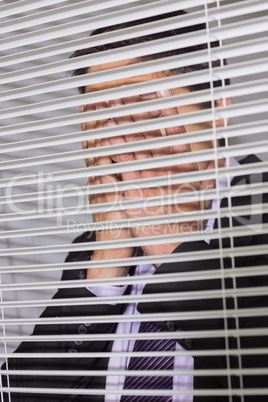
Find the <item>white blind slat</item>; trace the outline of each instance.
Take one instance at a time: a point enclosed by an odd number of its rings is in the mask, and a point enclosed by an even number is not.
[[[208,39],[212,42],[216,40],[224,40],[234,38],[238,38],[244,35],[245,29],[247,30],[247,35],[267,32],[267,27],[268,17],[260,17],[248,22],[242,22],[233,24],[229,24],[219,28],[215,28],[211,29],[209,39],[206,32],[200,31],[197,37],[195,32],[156,40],[135,45],[127,46],[117,49],[109,50],[105,52],[93,53],[90,57],[90,62],[91,66],[111,62],[136,58],[155,53],[156,45],[158,53],[178,48],[178,40],[183,40],[183,47],[193,46],[199,44],[206,43]],[[35,67],[4,74],[0,79],[0,84],[5,84],[20,80],[37,77],[44,75],[51,74],[82,67],[88,64],[89,54],[76,60],[76,58],[52,63],[42,66]],[[201,62],[199,56],[199,63]],[[215,53],[213,52],[214,57]]]
[[[155,80],[146,84],[142,83],[134,84],[130,86],[116,88],[95,93],[89,93],[72,98],[63,100],[59,99],[52,101],[39,104],[22,106],[16,110],[6,109],[0,113],[0,119],[22,116],[34,113],[38,113],[47,112],[51,110],[57,110],[65,107],[76,106],[83,104],[92,104],[108,100],[122,98],[148,92],[155,92],[164,89],[170,89],[177,88],[179,84],[178,76],[174,76],[161,79]],[[234,84],[222,89],[215,89],[214,94],[214,99],[216,100],[222,97],[233,97],[263,92],[267,91],[268,79],[263,79],[255,80],[244,83]],[[181,104],[185,105],[192,102],[193,97],[196,103],[209,101],[211,96],[210,90],[205,90],[183,95],[175,96],[178,101],[178,107]],[[165,99],[157,99],[153,101],[146,101],[145,104],[152,105],[156,104],[157,107],[162,108],[161,102]],[[217,79],[225,79],[230,77],[227,75],[218,75],[217,69],[214,73]],[[200,83],[209,81],[209,75],[206,71],[204,80],[202,80],[202,72],[199,82]],[[256,73],[265,71],[264,66],[268,59],[264,60],[263,69],[261,63]],[[195,78],[194,82],[188,84],[184,84],[184,86],[192,85],[196,84],[198,74],[194,73]]]
[[[59,21],[63,19],[75,16],[83,15],[87,13],[99,11],[103,9],[135,2],[135,0],[101,0],[97,2],[90,0],[92,1],[84,1],[54,9],[52,14],[51,10],[40,12],[36,14],[23,17],[11,19],[6,22],[0,23],[0,34],[9,32],[13,32],[16,30],[27,28],[41,24],[49,23],[53,21]]]
[[[134,66],[132,65],[121,68],[114,69],[108,72],[103,71],[100,73],[89,74],[85,76],[79,76],[71,78],[39,84],[26,87],[23,91],[20,89],[15,89],[8,92],[8,96],[12,95],[10,99],[15,98],[18,96],[26,96],[38,94],[43,94],[52,91],[88,85],[93,82],[106,82],[106,81],[118,79],[135,75],[145,74],[149,72],[162,71],[187,65],[209,61],[207,51],[199,51],[197,56],[193,54],[188,54],[170,57],[162,60],[160,65],[158,60],[155,60],[138,64]],[[236,57],[259,53],[267,51],[267,42],[266,38],[256,38],[236,44],[226,45],[224,48],[213,48],[214,60],[231,57]],[[79,60],[75,63],[79,63],[76,68],[84,67],[85,62],[81,64]],[[3,94],[3,101],[5,98],[5,94]],[[90,63],[92,66],[92,61],[90,58]]]
[[[0,250],[3,263],[0,269],[0,307],[1,321],[0,342],[1,400],[42,399],[94,399],[103,395],[103,402],[119,400],[121,394],[141,395],[176,395],[176,401],[194,402],[194,396],[247,400],[249,396],[258,402],[267,396],[268,367],[265,359],[268,352],[267,257],[268,222],[267,145],[267,50],[268,4],[262,0],[180,0],[102,0],[16,1],[2,0],[0,30],[3,36],[0,42],[2,75],[0,153],[1,221],[0,238],[4,245]],[[80,142],[89,139],[98,140],[116,137],[185,125],[188,132],[159,138],[81,150]],[[174,88],[190,88],[188,93],[83,113],[77,113],[77,106],[144,94]],[[73,125],[176,108],[179,114],[105,128],[101,122],[96,129],[81,132]],[[123,390],[119,379],[130,376],[172,376],[174,390]],[[134,356],[176,356],[174,370],[127,370],[127,362]],[[116,191],[124,193],[125,187],[146,189],[145,197],[111,202],[115,189],[113,183],[86,185],[86,179],[96,176],[119,175]],[[121,345],[134,345],[136,340],[171,339],[177,340],[177,351],[125,351]],[[84,167],[83,159],[108,157],[132,152],[136,160],[99,166]],[[137,154],[177,146],[184,146],[182,153],[142,159]],[[180,73],[153,80],[128,85],[134,77],[168,71],[176,68]],[[134,228],[165,225],[168,221],[175,229],[136,237]],[[103,230],[129,228],[133,237],[102,238]],[[162,332],[137,333],[140,322],[161,322]],[[141,171],[145,177],[150,169],[156,169],[160,176],[124,181],[122,174]],[[156,210],[161,206],[161,214],[124,218],[130,209],[143,212],[145,206]],[[199,191],[168,194],[163,187],[168,185],[182,188],[191,182]],[[72,51],[104,45],[105,50],[68,59]],[[123,22],[127,23],[125,28],[90,36],[92,30]],[[187,164],[214,160],[213,169],[188,171]],[[94,73],[69,77],[66,71],[97,66]],[[211,107],[184,114],[180,108],[210,102]],[[155,33],[158,39],[129,45],[128,39],[140,38]],[[203,221],[202,229],[176,232],[184,225]],[[99,342],[120,347],[102,352],[90,348]],[[106,278],[117,269],[131,267],[130,275]],[[120,259],[116,249],[134,249],[135,256]],[[97,91],[78,95],[76,88],[95,84]],[[187,153],[185,144],[203,143],[205,149]],[[185,9],[188,13],[162,19],[161,14]],[[164,38],[163,32],[182,27],[183,33]],[[197,183],[208,180],[214,181],[213,189],[198,188]],[[120,311],[133,304],[138,306],[139,315]],[[101,260],[90,259],[91,250],[109,258]],[[133,21],[150,17],[155,21],[130,26]],[[118,68],[101,70],[100,65],[117,62]],[[200,210],[185,209],[186,202],[200,204]],[[182,174],[170,174],[171,166],[181,167]],[[216,144],[221,139],[221,147],[206,148],[206,141]],[[81,385],[80,378],[92,381],[92,388]],[[111,87],[110,82],[123,79],[124,85]],[[107,376],[106,389],[95,387]],[[207,382],[200,390],[194,385],[204,378]],[[97,359],[102,365],[98,371],[90,364]],[[176,380],[185,380],[184,389],[178,389]],[[123,66],[122,60],[134,59],[138,62]],[[122,47],[113,48],[113,42],[126,41]],[[177,250],[167,254],[167,247],[179,245]],[[154,59],[156,53],[167,52],[166,57]],[[203,370],[193,369],[200,366],[198,358],[205,362]],[[261,161],[253,155],[245,159],[246,154],[262,154]],[[203,29],[193,31],[196,24],[203,24]],[[107,326],[120,329],[110,333]],[[115,365],[115,356],[120,360],[120,367]],[[80,361],[74,369],[71,363],[75,360]],[[69,252],[69,263],[62,262]],[[95,242],[94,230],[101,239]],[[13,351],[23,342],[18,354]],[[139,60],[145,55],[153,60]],[[241,158],[240,165],[233,158]],[[82,234],[73,244],[72,239]],[[221,362],[211,366],[210,361]],[[86,331],[79,332],[83,324]]]
[[[3,134],[19,134],[32,131],[51,128],[61,127],[76,123],[81,123],[87,121],[94,121],[100,119],[106,119],[113,118],[115,114],[118,117],[130,114],[135,114],[152,110],[153,105],[160,106],[156,101],[150,101],[150,106],[148,106],[149,100],[145,106],[145,102],[143,102],[111,108],[97,110],[93,112],[85,112],[68,116],[62,116],[50,119],[41,120],[28,123],[24,123],[6,127],[2,131]],[[185,126],[192,124],[205,122],[217,119],[221,119],[237,117],[259,113],[263,113],[267,112],[267,105],[264,99],[256,100],[255,101],[239,103],[228,107],[217,107],[215,115],[214,110],[206,109],[177,116],[177,125]],[[173,97],[161,99],[161,108],[176,107],[179,102],[177,98],[178,96],[171,96]],[[138,123],[131,123],[132,128],[133,126]],[[125,124],[124,128],[128,126]],[[143,125],[139,128],[142,129]],[[141,124],[147,124],[145,122]]]
[[[78,376],[100,376],[109,375],[113,376],[124,375],[128,375],[136,377],[141,376],[156,377],[160,376],[192,375],[195,377],[201,376],[222,375],[241,375],[239,374],[248,375],[261,375],[266,374],[266,370],[261,368],[253,369],[231,369],[230,372],[226,369],[202,370],[157,370],[157,372],[154,370],[114,370],[104,371],[76,370],[73,374],[73,371],[68,371],[50,370],[52,371],[45,370],[41,370],[37,372],[33,370],[11,370],[7,371],[1,370],[0,373],[5,374],[9,373],[11,375],[17,374],[22,374],[26,376],[32,376],[41,375],[45,376],[54,375],[58,377],[61,376],[75,375]],[[169,357],[169,354],[164,355]]]
[[[210,350],[205,351],[195,350],[190,351],[184,350],[185,351],[161,352],[162,351],[154,352],[125,352],[127,357],[134,355],[138,357],[143,356],[156,356],[169,355],[180,356],[190,355],[197,356],[209,356],[236,355],[240,353],[245,356],[252,355],[260,355],[268,353],[268,348],[249,348],[242,350],[238,351],[234,349],[232,350],[218,350],[216,349],[212,351]],[[45,355],[49,358],[59,358],[57,357],[66,358],[74,358],[70,353],[46,353]],[[110,353],[104,352],[101,356],[103,358],[111,357],[111,355],[122,357],[124,353],[120,352],[116,352]],[[92,352],[85,353],[81,352],[79,356],[81,358],[88,358],[95,357],[98,355],[96,353]],[[31,356],[34,360],[35,358],[39,359],[44,357],[44,354],[40,353],[32,353]],[[17,353],[16,356],[23,357],[28,357],[28,355],[21,353]],[[9,358],[14,358],[15,356],[14,354],[7,354],[5,355]]]
[[[90,187],[81,188],[79,193],[77,190],[77,194],[72,188],[68,191],[58,191],[58,198],[63,194],[66,196],[76,195],[87,194],[97,194],[103,192],[109,192],[114,191],[113,185],[109,184],[103,184]],[[258,162],[249,166],[239,166],[228,168],[224,168],[219,171],[219,176],[223,178],[226,174],[227,177],[243,174],[250,174],[253,169],[261,167]],[[172,183],[175,184],[183,183],[192,182],[196,179],[196,172],[189,172],[184,174],[179,174],[172,176]],[[150,187],[154,186],[157,182],[161,185],[167,185],[166,176],[160,176],[156,179],[140,179],[141,188],[149,186]],[[212,169],[208,171],[199,171],[198,174],[200,180],[213,179],[215,178],[215,171]],[[138,182],[134,180],[126,182],[123,184],[118,183],[118,191],[122,190],[126,184],[135,186]],[[49,181],[54,178],[48,175],[46,176],[42,176],[41,178],[44,182]],[[267,171],[268,163],[262,163],[261,166],[263,172]],[[7,198],[1,200],[12,201],[13,197],[8,194]],[[48,192],[48,196],[53,197],[53,192]],[[17,184],[18,180],[11,184],[13,185]],[[24,178],[20,184],[25,184]],[[13,199],[17,202],[17,197]],[[10,181],[6,183],[10,185]],[[263,189],[267,188],[264,185]]]
[[[7,267],[0,268],[0,273],[11,272],[33,272],[38,269],[39,271],[46,270],[51,271],[61,269],[67,269],[100,268],[105,268],[113,266],[127,266],[132,264],[155,263],[163,263],[191,261],[197,261],[216,259],[219,257],[218,250],[209,250],[209,251],[197,253],[188,252],[180,253],[179,258],[177,254],[137,257],[98,261],[90,261],[75,263],[68,263],[66,267],[63,263],[59,264],[52,264],[34,265]],[[222,250],[222,258],[229,257],[229,258],[242,257],[253,255],[263,255],[265,251],[265,245],[259,245],[257,246],[245,247],[227,248]]]
[[[68,171],[62,171],[50,173],[47,177],[42,175],[41,179],[38,175],[32,175],[16,177],[15,183],[12,181],[5,179],[0,180],[0,187],[13,186],[32,183],[37,183],[41,181],[44,182],[48,181],[51,182],[59,180],[67,180],[71,178],[84,177],[88,177],[96,175],[102,176],[108,173],[113,174],[135,171],[141,169],[157,168],[159,161],[164,168],[166,166],[179,165],[190,162],[197,162],[209,160],[214,157],[214,148],[193,152],[186,152],[180,157],[179,164],[178,161],[177,155],[172,155],[157,157],[150,159],[136,160],[128,162],[123,162],[119,164],[107,165],[103,165],[101,170],[97,167],[82,168]],[[253,144],[243,144],[243,146],[234,145],[227,148],[222,148],[217,151],[217,158],[221,158],[233,156],[240,156],[245,154],[249,149],[253,152],[262,152],[265,142],[260,141]],[[195,177],[202,177],[202,171],[195,172]],[[264,111],[267,107],[266,102],[262,101],[261,102]],[[222,116],[217,117],[222,119]]]
[[[123,220],[115,220],[110,223],[103,221],[91,223],[90,222],[81,226],[73,224],[71,229],[77,233],[85,231],[85,227],[89,231],[105,230],[115,228],[138,227],[147,224],[164,224],[168,218],[168,223],[177,222],[175,223],[182,222],[194,221],[200,218],[204,219],[217,218],[217,212],[212,210],[203,210],[199,212],[182,212],[177,214],[159,215],[153,218],[147,217]],[[45,227],[38,229],[28,229],[0,232],[0,238],[10,238],[19,237],[47,235],[64,233],[68,233],[71,228],[67,225],[63,226]],[[253,215],[268,212],[268,206],[265,204],[256,204],[251,206],[233,207],[232,213],[238,216],[249,214]],[[171,201],[167,199],[162,200],[158,199],[158,202],[151,204],[155,206],[160,205],[167,205],[175,203],[176,200]],[[220,211],[222,217],[232,217],[229,208],[222,208]],[[203,200],[214,199],[216,195],[216,191],[202,198]],[[191,198],[186,199],[180,202],[193,201],[197,195],[196,193],[195,196]],[[253,193],[251,188],[249,192],[249,196]],[[254,195],[258,194],[255,190]]]
[[[173,390],[172,391],[168,390],[163,391],[161,390],[141,390],[131,390],[131,396],[132,395],[161,396],[176,395],[211,396],[228,396],[233,393],[235,395],[241,396],[242,395],[251,395],[255,396],[262,395],[267,395],[268,391],[268,388],[260,388],[239,389],[233,388],[232,391],[223,389],[205,390],[181,390],[177,391]],[[77,395],[78,393],[82,395],[112,395],[129,395],[130,391],[128,390],[116,391],[118,390],[104,390],[100,391],[100,389],[81,389],[77,390],[60,388],[31,388],[15,387],[9,388],[4,386],[1,391],[6,392],[11,391],[15,392],[24,393],[26,392],[32,394],[38,393],[47,394]]]
[[[98,334],[88,335],[88,334],[81,336],[76,334],[56,336],[54,338],[50,335],[44,336],[40,335],[36,336],[23,336],[20,338],[24,341],[34,342],[51,341],[55,340],[60,341],[67,341],[82,340],[80,339],[91,341],[98,341],[101,335],[102,340],[113,340],[118,339],[122,340],[127,339],[170,339],[170,332],[165,332],[157,333],[153,333],[121,334]],[[205,331],[175,331],[171,334],[176,339],[182,339],[189,338],[196,339],[203,338],[201,339],[209,338],[213,339],[225,336],[224,330],[219,330],[209,331],[203,330]],[[255,329],[249,328],[251,329],[230,329],[228,332],[228,336],[252,336],[256,334],[253,332],[257,330]],[[260,328],[258,331],[260,336],[268,334],[268,328]],[[18,337],[14,336],[10,336],[5,338],[11,341],[18,341]],[[0,340],[4,339],[0,335]]]
[[[234,272],[234,270],[226,268],[223,273],[217,269],[198,272],[194,271],[185,273],[171,274],[163,274],[161,277],[161,283],[169,283],[173,281],[181,282],[199,280],[227,278],[235,278],[257,276],[261,276],[265,274],[268,266],[255,266],[253,272],[252,267],[246,267]],[[41,282],[31,283],[9,284],[3,284],[3,291],[18,290],[32,290],[49,288],[62,289],[75,288],[83,286],[88,287],[88,280],[70,280],[68,281]],[[157,283],[158,279],[154,277],[147,276],[142,278],[129,278],[122,277],[116,278],[94,279],[90,280],[90,286],[109,286],[130,285],[140,283],[140,284]],[[28,322],[32,319],[19,319],[15,318],[16,322]],[[82,320],[81,317],[77,318],[78,317],[67,318],[72,322],[76,320]],[[4,319],[4,322],[9,323],[14,322],[14,319]],[[42,317],[42,322],[52,322],[54,318],[49,318],[44,321]],[[267,312],[266,308],[260,308],[259,311]],[[188,313],[178,314],[172,313],[182,317]],[[161,315],[154,314],[152,317],[160,318]],[[126,316],[120,316],[120,320],[124,321]],[[56,317],[60,320],[65,322],[65,318]],[[86,269],[94,269],[94,263],[92,267],[91,265]],[[244,314],[242,308],[238,311],[242,314]],[[203,314],[207,314],[207,311],[203,311]],[[197,314],[194,312],[190,312],[190,314]],[[101,317],[103,320],[108,318]],[[36,317],[33,321],[37,321]],[[253,313],[256,310],[252,310]],[[135,319],[138,320],[137,316]]]
[[[170,0],[163,0],[153,4],[154,5],[153,9],[150,3],[132,8],[127,14],[125,10],[112,12],[111,11],[105,15],[88,18],[83,20],[79,20],[79,25],[76,21],[67,23],[62,26],[51,27],[8,38],[6,43],[2,40],[0,42],[0,46],[4,45],[2,50],[23,45],[29,45],[41,41],[48,40],[79,33],[82,32],[89,32],[89,25],[91,30],[106,26],[117,24],[119,20],[130,21],[138,19],[173,11],[179,10],[185,7],[192,7],[200,5],[199,0],[182,0],[179,6]],[[209,4],[215,0],[208,0]],[[133,0],[126,0],[129,2],[133,2]]]
[[[17,321],[14,319],[5,319],[3,322],[4,325],[23,325],[27,324],[42,325],[52,325],[57,323],[64,324],[78,324],[89,321],[93,324],[101,323],[126,322],[147,322],[149,321],[154,322],[161,321],[163,316],[162,314],[143,314],[142,317],[130,315],[110,315],[108,319],[107,316],[82,316],[65,318],[59,319],[58,317],[54,319],[22,319]],[[210,311],[179,313],[181,314],[171,313],[173,314],[166,313],[165,316],[166,320],[176,320],[180,321],[187,320],[194,320],[198,319],[202,320],[209,319],[221,319],[225,317],[233,318],[234,317],[244,317],[267,316],[267,308],[250,308],[248,309],[230,309],[226,312],[223,310],[216,310]]]
[[[19,62],[31,61],[43,57],[47,57],[60,54],[66,52],[71,52],[77,49],[98,45],[109,42],[114,42],[117,40],[122,40],[130,37],[134,34],[136,37],[151,33],[160,32],[166,28],[156,22],[152,22],[144,26],[139,26],[139,30],[135,27],[127,28],[124,29],[120,35],[120,31],[110,32],[107,34],[102,34],[97,40],[93,37],[85,39],[81,39],[65,42],[59,45],[53,45],[33,50],[26,52],[16,53],[16,55],[10,55],[2,57],[0,61],[0,66],[4,67],[14,63],[14,61]],[[222,6],[218,9],[212,9],[210,12],[210,16],[211,20],[216,19],[221,19],[244,15],[248,13],[267,10],[267,5],[261,0],[253,0],[255,1],[250,1],[242,7],[238,4],[231,4],[226,6]],[[205,21],[203,12],[191,13],[190,17],[184,16],[182,19],[181,17],[169,18],[168,21],[169,28],[172,29],[173,25],[172,21],[174,21],[174,26],[178,27],[178,20],[180,26],[187,26],[187,22],[189,19],[192,24],[204,23]],[[124,5],[127,2],[123,2]]]
[[[25,12],[37,9],[46,6],[54,5],[56,1],[52,0],[37,0],[33,3],[32,0],[21,0],[14,3],[7,4],[0,7],[0,13],[2,18],[8,17],[18,13]],[[57,0],[57,4],[59,4],[66,1],[67,0]]]
[[[267,129],[268,120],[253,121],[246,124],[238,124],[234,126],[219,128],[216,133],[212,130],[205,130],[192,132],[190,137],[187,132],[186,134],[174,135],[173,138],[162,137],[154,140],[162,144],[163,145],[171,141],[175,140],[177,144],[185,144],[185,141],[192,143],[204,140],[213,140],[213,139],[241,137],[253,134],[265,133]],[[14,142],[0,145],[0,153],[4,153],[12,151],[20,151],[29,149],[33,149],[56,145],[63,145],[69,143],[81,142],[87,138],[89,132],[76,132],[76,133],[56,135],[51,138],[44,137],[44,138],[22,141]],[[120,132],[120,130],[124,130],[124,134],[132,134],[141,127],[143,127],[143,131],[154,129],[169,128],[177,125],[177,116],[167,116],[158,119],[157,121],[135,122],[135,128],[130,125],[119,126],[115,128],[114,127],[110,127],[111,136],[113,136],[113,131]],[[99,138],[93,133],[99,134],[104,133],[101,138],[104,138],[107,128],[95,130],[90,132],[92,138]],[[150,147],[152,144],[152,140],[147,140]]]
[[[0,251],[0,256],[11,255],[20,255],[34,253],[42,254],[42,253],[65,252],[89,250],[95,250],[110,249],[128,247],[140,247],[145,245],[177,243],[202,240],[216,239],[220,237],[228,237],[232,234],[232,237],[249,236],[257,233],[260,228],[265,235],[268,231],[268,224],[258,224],[248,224],[247,227],[243,227],[224,228],[220,230],[214,230],[208,233],[204,233],[203,231],[190,232],[171,234],[164,234],[160,236],[153,236],[115,240],[83,243],[77,243],[61,245],[55,245],[36,247],[12,248],[12,249]]]

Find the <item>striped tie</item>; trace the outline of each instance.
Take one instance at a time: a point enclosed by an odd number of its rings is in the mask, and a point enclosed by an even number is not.
[[[134,377],[128,376],[125,378],[124,389],[159,389],[173,389],[173,377],[168,376],[162,377],[163,376],[147,377]],[[128,370],[172,370],[174,365],[174,356],[168,357],[131,357],[128,368]],[[135,342],[134,351],[168,351],[175,350],[175,340],[165,339],[157,339],[153,340],[138,340]],[[120,402],[172,402],[172,396],[138,396],[122,395]],[[141,324],[139,332],[160,332],[161,330],[158,326],[152,323],[147,323],[143,322]]]

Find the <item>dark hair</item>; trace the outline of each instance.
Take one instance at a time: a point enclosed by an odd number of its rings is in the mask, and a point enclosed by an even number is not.
[[[166,37],[169,37],[206,29],[206,24],[197,24],[191,26],[179,28],[140,37],[136,37],[116,42],[109,43],[99,46],[81,49],[74,52],[70,57],[72,58],[113,49],[145,42]],[[186,14],[186,12],[182,10],[168,13],[119,24],[97,29],[91,32],[91,36],[126,28],[143,24],[155,21],[161,21],[167,18],[173,17]],[[141,57],[140,61],[159,59],[176,55],[189,53],[207,49],[207,43],[195,45],[153,54]],[[209,63],[202,63],[176,68],[169,70],[169,74],[174,75],[201,70],[209,68]],[[191,91],[196,91],[210,88],[210,82],[193,85],[187,88]],[[82,75],[87,73],[89,67],[75,69],[71,74],[74,76]],[[213,81],[213,86],[216,87],[222,86],[222,80]],[[212,61],[212,67],[216,67],[220,66],[220,60]],[[211,102],[202,103],[202,108],[207,108],[211,107]],[[218,41],[211,42],[211,47],[216,47],[220,45]],[[79,87],[79,93],[85,93],[85,87]],[[225,80],[225,85],[229,85],[229,80]]]

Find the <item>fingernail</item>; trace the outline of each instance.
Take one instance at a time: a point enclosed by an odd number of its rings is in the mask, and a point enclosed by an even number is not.
[[[121,99],[117,99],[110,101],[110,104],[113,106],[119,106],[123,105],[123,103]]]
[[[169,90],[161,90],[157,92],[159,93],[161,97],[165,97],[172,96],[172,92]]]
[[[106,108],[104,107],[106,106],[97,104],[96,106],[96,110],[100,110]]]

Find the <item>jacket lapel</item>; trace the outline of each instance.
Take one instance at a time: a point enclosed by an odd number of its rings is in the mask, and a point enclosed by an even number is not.
[[[263,198],[262,194],[255,194],[250,191],[250,186],[263,181],[263,173],[258,171],[250,175],[240,176],[236,176],[231,183],[232,189],[230,198],[225,198],[221,200],[220,208],[229,208],[230,216],[221,218],[221,228],[229,228],[243,226],[245,227],[254,224],[260,224],[262,221],[262,214],[254,214],[253,212],[254,205],[263,202]],[[252,230],[252,235],[233,237],[233,247],[247,247],[251,242],[254,235],[258,234],[258,227],[256,227],[256,231]],[[252,206],[252,213],[245,215],[236,215],[232,212],[234,208],[241,206]],[[260,162],[260,161],[255,155],[251,155],[240,161],[240,164],[244,164]],[[236,186],[240,185],[244,185],[249,189],[250,195],[242,196],[239,194],[239,190],[236,190]],[[221,247],[226,248],[232,247],[231,236],[222,238]],[[210,243],[213,248],[220,248],[219,243],[219,239],[212,239]],[[236,266],[241,266],[243,262],[244,257],[238,257],[236,260]],[[218,219],[215,219],[214,230],[219,229]]]

